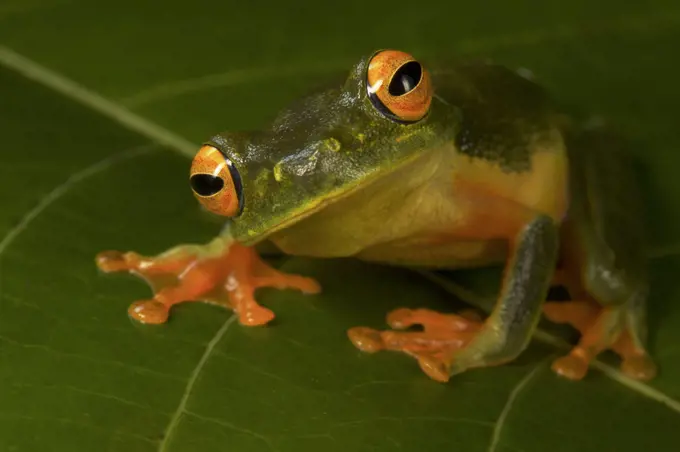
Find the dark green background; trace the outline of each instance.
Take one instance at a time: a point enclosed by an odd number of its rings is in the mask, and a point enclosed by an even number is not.
[[[92,259],[97,251],[110,248],[155,253],[179,242],[202,242],[218,231],[219,225],[202,215],[187,186],[188,158],[128,130],[98,112],[0,65],[0,451],[401,451],[429,450],[482,451],[677,451],[680,422],[680,291],[677,286],[680,245],[680,139],[678,135],[680,11],[677,1],[572,1],[382,2],[346,1],[339,5],[287,2],[1,0],[0,5],[0,55],[10,49],[197,143],[219,130],[256,128],[327,73],[346,68],[365,53],[381,47],[401,48],[423,58],[479,56],[530,69],[559,101],[601,115],[622,129],[638,157],[650,219],[653,286],[651,320],[653,353],[660,365],[660,377],[648,385],[621,384],[614,359],[577,384],[557,378],[549,371],[549,361],[564,350],[538,343],[512,365],[466,373],[445,386],[426,379],[413,360],[397,354],[362,355],[347,342],[344,329],[361,323],[382,328],[385,313],[396,306],[424,306],[450,310],[450,298],[417,274],[344,261],[287,260],[284,268],[318,277],[326,291],[310,298],[293,292],[261,291],[259,299],[278,313],[277,322],[269,328],[248,329],[230,321],[230,312],[206,305],[180,305],[167,325],[149,328],[132,323],[125,314],[129,301],[150,296],[147,287],[132,278],[99,276]]]

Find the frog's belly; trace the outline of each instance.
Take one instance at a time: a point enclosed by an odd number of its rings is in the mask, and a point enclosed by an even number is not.
[[[439,234],[417,234],[412,236],[394,239],[369,245],[347,254],[343,253],[333,252],[331,244],[336,242],[347,243],[347,240],[336,240],[332,237],[316,237],[312,240],[292,240],[291,236],[280,236],[272,241],[286,254],[316,257],[353,257],[366,261],[391,264],[391,265],[438,268],[446,269],[469,268],[504,262],[508,255],[507,240],[462,240],[455,237]]]
[[[507,241],[499,240],[468,240],[462,241],[452,240],[446,241],[417,239],[399,241],[372,246],[359,252],[356,257],[362,260],[392,264],[393,265],[426,267],[447,269],[471,268],[504,262],[508,255]]]

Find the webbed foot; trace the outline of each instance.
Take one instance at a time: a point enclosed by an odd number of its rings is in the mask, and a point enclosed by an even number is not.
[[[145,257],[133,252],[103,251],[96,256],[96,264],[104,272],[127,271],[145,280],[152,288],[154,295],[152,299],[136,301],[129,306],[128,313],[133,319],[148,324],[161,324],[167,321],[172,306],[185,301],[203,301],[227,307],[238,313],[240,324],[252,326],[268,324],[275,316],[272,311],[258,304],[254,297],[255,290],[262,287],[274,287],[280,289],[292,288],[307,293],[318,293],[321,289],[318,283],[313,279],[281,272],[267,265],[252,248],[219,238],[205,246],[179,246],[155,257]]]
[[[466,346],[478,331],[482,324],[481,318],[473,311],[465,311],[458,314],[443,314],[425,309],[408,309],[402,308],[390,312],[387,317],[387,322],[393,330],[380,331],[365,327],[356,327],[349,330],[348,335],[353,344],[362,351],[372,353],[382,350],[400,351],[415,357],[418,361],[422,370],[431,378],[438,381],[445,382],[449,380],[449,358],[457,351]],[[405,329],[415,325],[423,326],[423,331],[393,331]]]
[[[567,302],[549,302],[544,305],[544,315],[553,322],[570,324],[581,333],[581,339],[568,355],[557,359],[552,366],[553,370],[560,375],[573,380],[579,380],[585,377],[590,362],[605,350],[610,349],[617,353],[622,359],[621,369],[623,373],[636,380],[649,380],[655,377],[657,372],[657,366],[645,350],[634,342],[629,319],[631,313],[626,306],[602,307],[594,302],[586,301],[571,301]]]

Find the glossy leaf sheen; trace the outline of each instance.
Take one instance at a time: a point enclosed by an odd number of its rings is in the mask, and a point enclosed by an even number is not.
[[[201,214],[188,186],[188,160],[51,90],[6,69],[0,69],[0,449],[4,451],[398,451],[426,450],[485,451],[676,451],[680,414],[680,308],[677,276],[680,269],[680,190],[677,118],[679,66],[675,55],[680,37],[680,11],[676,1],[626,2],[579,0],[559,3],[528,0],[495,4],[450,2],[448,7],[409,2],[402,7],[347,0],[329,15],[318,2],[292,7],[289,2],[272,2],[268,8],[246,2],[112,1],[11,0],[0,4],[0,43],[62,74],[197,143],[219,130],[255,128],[327,73],[346,68],[359,56],[381,47],[400,48],[421,57],[464,55],[491,57],[512,66],[527,68],[563,102],[602,115],[625,131],[639,157],[650,219],[653,286],[650,319],[653,352],[662,372],[649,386],[657,391],[655,398],[611,378],[611,359],[610,375],[594,369],[583,382],[569,382],[552,375],[548,363],[563,350],[536,342],[515,364],[469,372],[444,385],[426,379],[412,359],[396,354],[362,355],[349,344],[344,331],[354,325],[384,326],[384,314],[398,305],[453,310],[452,298],[416,274],[349,261],[285,260],[282,267],[319,278],[325,293],[310,297],[291,292],[261,291],[258,299],[279,315],[267,328],[242,328],[225,309],[199,304],[178,306],[166,326],[142,327],[126,318],[128,302],[150,296],[148,288],[132,277],[99,275],[92,259],[102,249],[132,249],[152,255],[178,242],[206,242],[220,227]],[[495,280],[483,271],[462,275],[481,288],[493,287]]]

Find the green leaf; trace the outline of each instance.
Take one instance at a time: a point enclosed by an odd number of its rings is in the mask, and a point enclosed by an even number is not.
[[[321,4],[194,2],[9,0],[0,4],[0,345],[0,451],[369,451],[418,450],[497,451],[675,451],[680,415],[680,294],[676,282],[680,264],[680,191],[677,117],[680,71],[675,55],[680,37],[680,11],[676,1],[627,2],[574,0],[560,5],[536,1],[446,4],[345,2],[331,10]],[[134,250],[152,255],[180,242],[206,242],[220,227],[202,215],[187,186],[188,159],[181,155],[218,130],[255,128],[324,75],[347,67],[360,55],[380,47],[400,47],[422,57],[481,56],[531,70],[559,101],[604,116],[624,130],[640,162],[653,242],[651,317],[652,351],[660,366],[660,376],[649,384],[633,383],[618,373],[616,360],[606,355],[582,382],[565,381],[549,371],[550,360],[565,352],[563,343],[541,335],[518,361],[502,367],[470,371],[443,385],[427,379],[412,359],[391,352],[364,356],[347,341],[345,329],[357,325],[382,326],[387,311],[399,306],[452,310],[451,297],[418,274],[350,261],[285,260],[282,268],[318,278],[325,289],[318,297],[263,289],[258,299],[277,313],[276,323],[264,328],[243,328],[222,308],[201,304],[179,305],[166,325],[146,328],[129,320],[125,312],[130,301],[149,297],[149,289],[133,277],[99,275],[92,258],[103,249]],[[494,280],[482,272],[463,275],[487,288]]]

